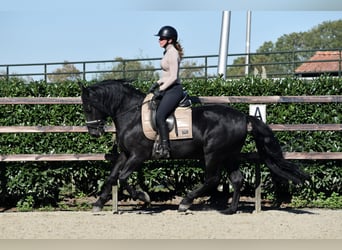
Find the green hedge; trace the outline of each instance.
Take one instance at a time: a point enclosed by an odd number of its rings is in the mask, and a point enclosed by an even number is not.
[[[109,162],[92,162],[0,162],[0,205],[10,205],[23,204],[29,201],[35,206],[48,205],[56,205],[66,197],[78,195],[95,195],[100,189],[110,170]],[[342,79],[324,77],[308,81],[290,78],[277,80],[246,77],[238,80],[229,80],[217,79],[205,81],[196,79],[184,81],[183,84],[190,95],[200,96],[259,95],[341,95],[342,87]],[[31,133],[21,134],[0,134],[0,154],[59,153],[110,153],[113,139],[110,133],[98,139],[92,138],[86,133]],[[151,193],[152,199],[157,200],[167,199],[175,195],[182,195],[202,180],[203,171],[197,161],[161,161],[159,162],[146,162],[141,170],[130,177],[130,182],[140,186]],[[28,126],[41,125],[84,125],[84,118],[81,105],[0,105],[0,122],[1,126],[22,125]],[[341,123],[342,117],[342,103],[334,103],[330,104],[273,104],[267,105],[267,123],[286,123],[290,124],[311,123]],[[312,199],[340,195],[341,191],[342,168],[341,161],[297,161],[312,177],[312,181],[300,187],[291,186],[291,193],[297,197],[301,197],[308,200]],[[324,151],[342,152],[341,132],[326,132],[275,132],[285,151]],[[13,79],[9,82],[0,81],[0,97],[29,97],[48,96],[71,97],[79,96],[80,92],[78,84],[74,82],[66,82],[54,84],[42,82],[34,82],[27,84],[19,80]],[[247,195],[253,195],[254,175],[254,165],[245,163],[241,166],[245,179],[243,192]],[[269,171],[263,167],[263,191],[265,196],[271,196],[274,188],[270,182]],[[146,92],[151,83],[141,82],[135,82],[136,87]],[[249,136],[243,151],[254,150],[254,143]],[[248,113],[248,104],[231,104],[243,112]]]

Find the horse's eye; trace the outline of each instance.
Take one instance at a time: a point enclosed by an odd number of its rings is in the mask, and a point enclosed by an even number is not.
[[[84,109],[86,111],[84,112],[90,113],[91,111],[91,106],[90,105],[86,105]]]

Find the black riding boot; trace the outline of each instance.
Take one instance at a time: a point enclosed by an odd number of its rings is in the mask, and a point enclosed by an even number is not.
[[[163,125],[159,127],[160,144],[156,151],[156,156],[159,158],[169,158],[170,156],[170,152],[169,137],[169,133],[168,128],[165,124],[163,127]]]

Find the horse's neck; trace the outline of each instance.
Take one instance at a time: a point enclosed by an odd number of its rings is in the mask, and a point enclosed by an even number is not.
[[[132,99],[126,98],[120,106],[120,107],[112,118],[116,127],[116,129],[120,129],[125,127],[129,127],[130,123],[134,125],[141,120],[141,106],[143,101],[143,97],[141,100],[139,99],[132,101]]]

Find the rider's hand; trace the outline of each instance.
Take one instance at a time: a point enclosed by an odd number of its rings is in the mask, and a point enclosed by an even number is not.
[[[153,99],[158,100],[159,100],[163,97],[164,93],[164,91],[160,91],[159,89],[156,90],[152,93],[154,94]]]
[[[159,86],[159,84],[158,83],[154,83],[150,88],[148,92],[149,93],[153,93]]]

